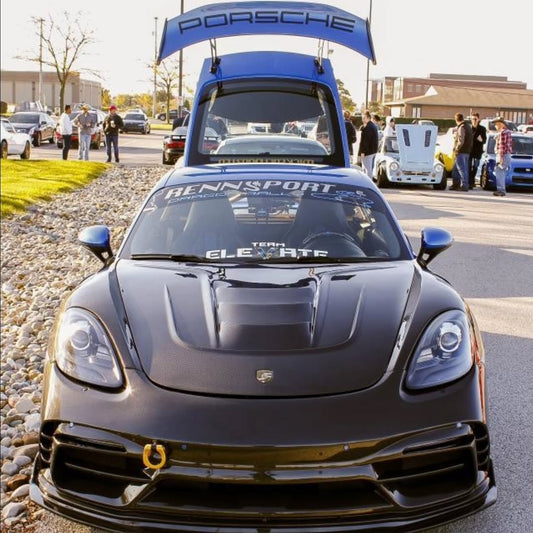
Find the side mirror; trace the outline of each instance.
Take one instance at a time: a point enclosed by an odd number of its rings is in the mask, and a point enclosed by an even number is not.
[[[108,227],[103,225],[94,225],[96,226],[91,226],[84,229],[79,233],[78,238],[79,242],[93,253],[105,264],[113,257],[110,242],[110,232]]]
[[[417,258],[417,262],[424,268],[439,254],[451,246],[454,240],[452,235],[448,231],[441,228],[432,227],[422,228],[421,235],[421,246]]]

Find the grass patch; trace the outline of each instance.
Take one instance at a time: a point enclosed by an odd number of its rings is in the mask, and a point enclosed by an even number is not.
[[[102,174],[110,165],[98,162],[78,161],[55,161],[39,160],[21,161],[1,160],[1,218],[13,213],[25,211],[31,205],[39,201],[48,200],[58,193],[64,192],[83,187]]]
[[[172,123],[161,122],[159,123],[152,122],[151,125],[151,129],[154,130],[165,130],[169,131],[172,130]]]

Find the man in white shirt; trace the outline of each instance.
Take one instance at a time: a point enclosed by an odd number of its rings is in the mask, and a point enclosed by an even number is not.
[[[66,104],[64,108],[64,112],[61,114],[59,124],[59,132],[63,140],[63,145],[62,156],[63,160],[68,160],[68,153],[70,148],[73,129],[72,123],[70,119],[71,107],[69,104]]]

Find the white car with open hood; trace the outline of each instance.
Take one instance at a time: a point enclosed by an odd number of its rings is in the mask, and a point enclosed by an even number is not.
[[[435,159],[435,149],[438,130],[437,126],[427,125],[396,125],[396,136],[385,136],[381,139],[378,152],[375,158],[373,173],[373,178],[377,183],[379,187],[385,187],[392,183],[423,184],[432,184],[435,189],[446,189],[446,178],[443,165]]]

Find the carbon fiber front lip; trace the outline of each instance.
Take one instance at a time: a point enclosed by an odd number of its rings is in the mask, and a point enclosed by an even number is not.
[[[75,484],[68,479],[78,477],[75,470],[68,471],[66,477],[53,482],[51,471],[39,455],[31,484],[31,498],[40,505],[63,516],[92,525],[124,531],[185,531],[235,533],[259,532],[264,528],[280,533],[307,532],[311,533],[407,529],[414,531],[461,518],[491,505],[496,500],[496,490],[490,458],[486,464],[486,472],[478,471],[476,482],[465,486],[443,486],[441,495],[431,495],[402,493],[402,485],[394,478],[385,479],[387,469],[376,472],[375,466],[385,463],[394,457],[422,450],[423,458],[443,449],[457,447],[468,432],[466,423],[462,429],[452,427],[422,431],[415,435],[399,437],[398,444],[376,442],[373,450],[353,449],[351,461],[335,446],[283,449],[279,451],[279,465],[266,472],[264,456],[276,451],[257,449],[259,468],[232,465],[231,459],[241,459],[244,464],[254,449],[234,451],[230,449],[206,451],[203,446],[191,447],[191,456],[184,460],[174,457],[163,471],[149,473],[143,480],[140,467],[130,484],[113,496],[91,494],[90,477]],[[178,492],[193,494],[196,482],[220,483],[231,491],[236,485],[244,496],[257,490],[258,476],[268,477],[274,494],[279,491],[293,494],[313,482],[327,484],[347,482],[346,490],[351,490],[353,480],[367,484],[368,493],[362,505],[355,492],[353,503],[341,492],[343,503],[330,495],[310,504],[301,497],[290,501],[293,506],[266,502],[253,509],[253,499],[223,508],[220,501],[209,492],[180,499]],[[99,448],[125,455],[138,455],[142,445],[137,436],[130,444],[120,436],[81,426],[61,424],[52,457],[57,461],[60,446],[73,447],[77,445],[90,455]],[[212,456],[213,464],[210,469],[199,460],[206,454]],[[161,489],[166,481],[183,483],[174,494],[172,486]],[[109,474],[116,477],[118,472],[111,472],[114,461],[110,455]],[[317,456],[324,456],[321,464],[317,465]],[[430,473],[421,472],[420,482]],[[402,475],[407,478],[414,476],[412,471]],[[451,470],[445,475],[453,477],[455,471]],[[106,474],[96,474],[100,480]]]
[[[475,491],[468,500],[464,500],[445,507],[417,514],[412,513],[408,516],[392,516],[347,522],[340,524],[332,524],[333,518],[321,524],[288,526],[268,524],[259,518],[257,526],[243,525],[219,525],[178,523],[174,521],[148,520],[142,516],[129,515],[120,517],[114,512],[110,513],[104,509],[85,506],[80,502],[63,500],[52,485],[44,483],[35,472],[30,487],[30,498],[42,507],[61,516],[90,526],[107,528],[121,533],[154,531],[154,532],[177,531],[192,533],[261,533],[265,532],[280,533],[342,533],[368,531],[422,531],[428,528],[458,520],[478,512],[494,504],[497,497],[497,491],[492,474],[487,478],[486,482]]]

